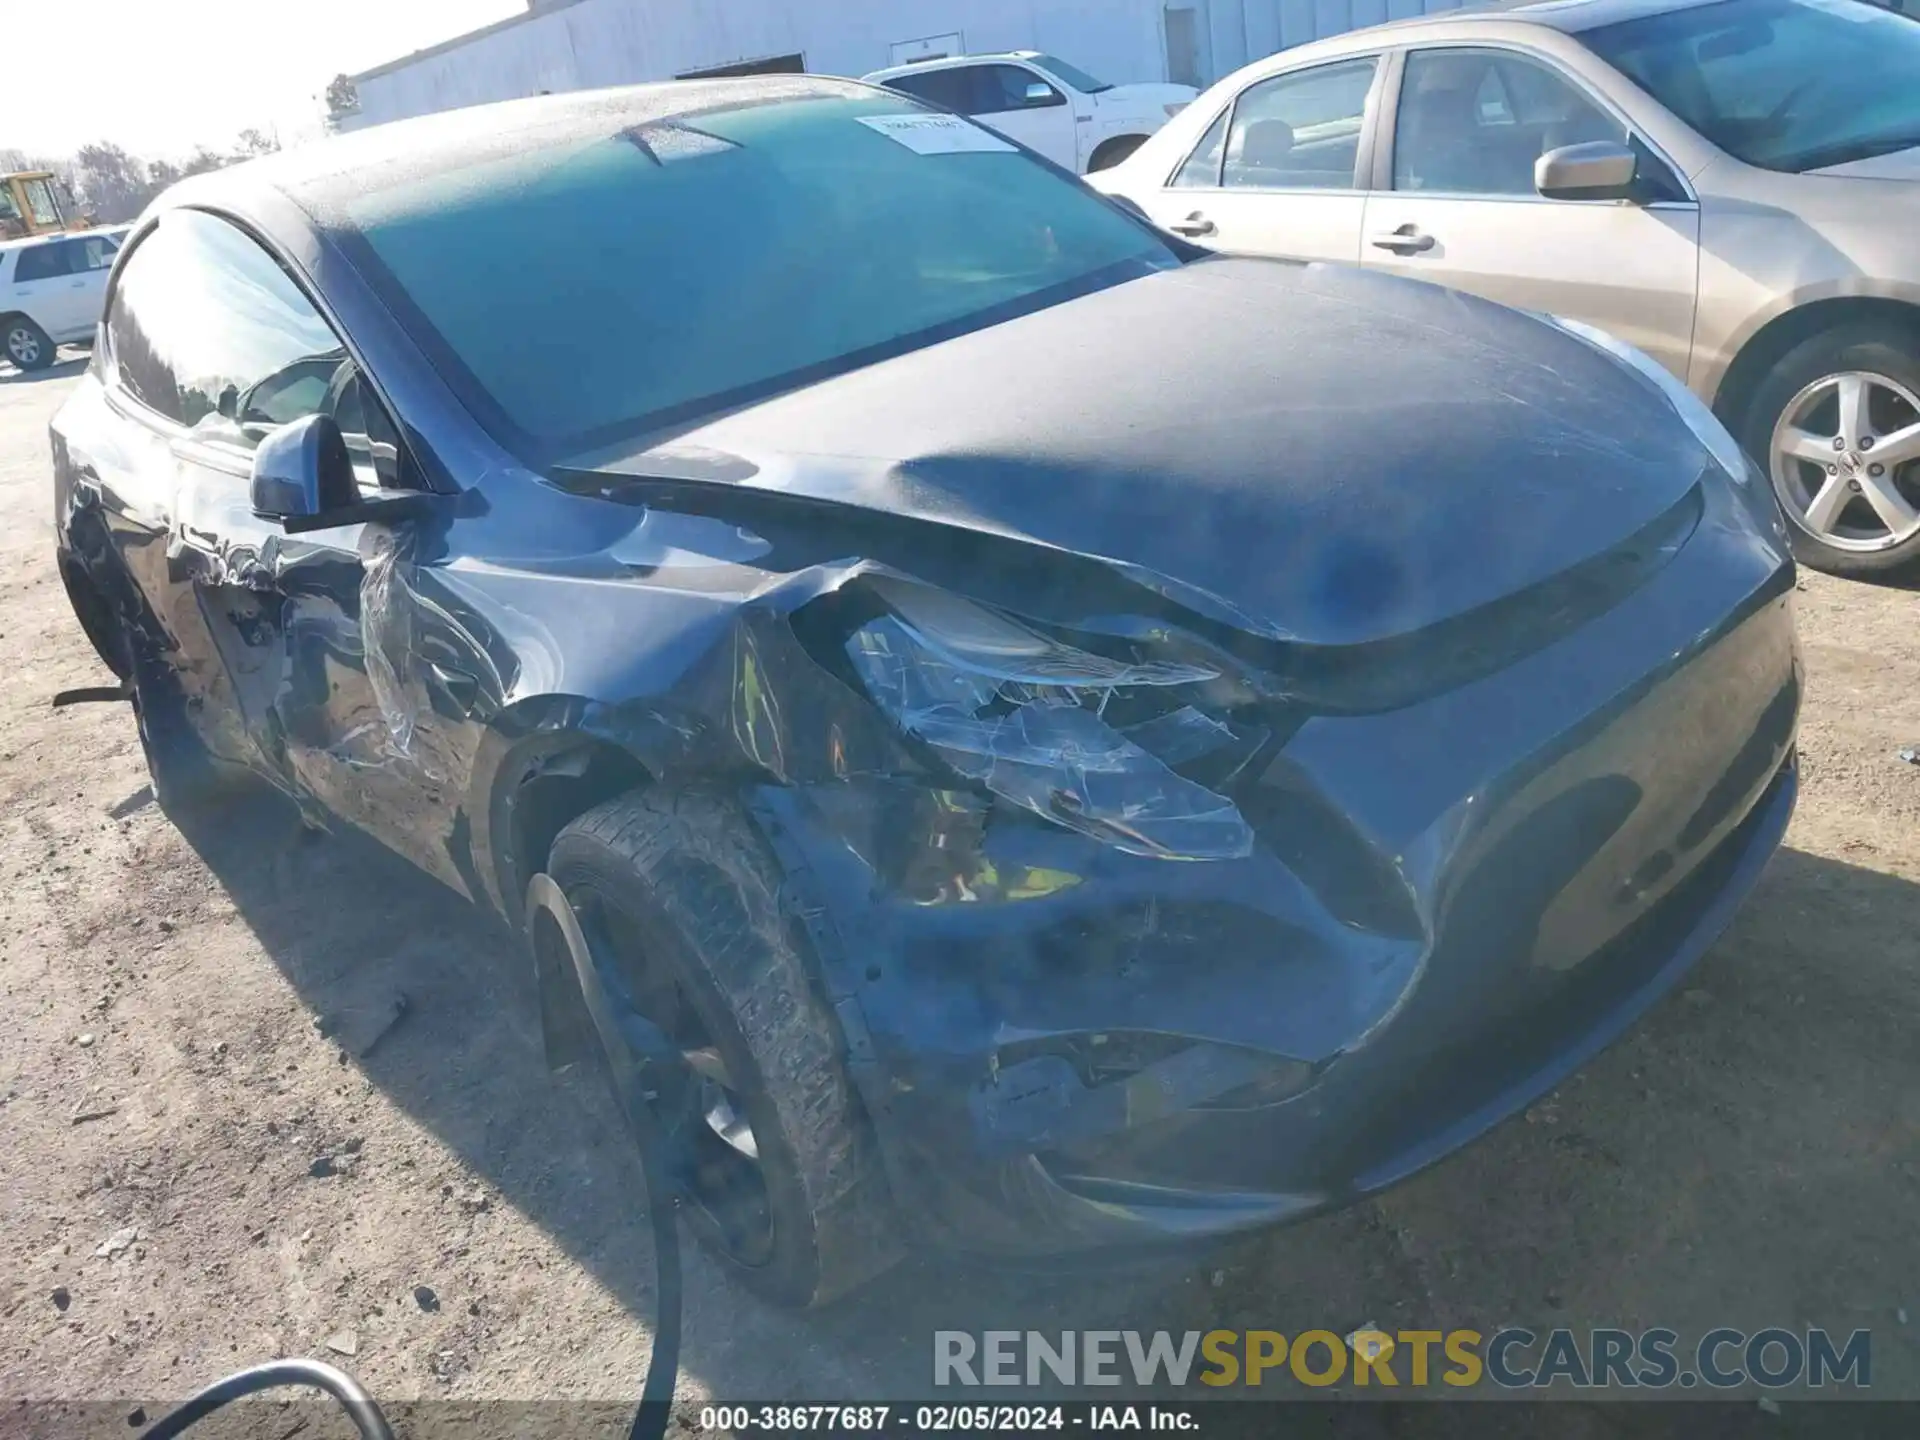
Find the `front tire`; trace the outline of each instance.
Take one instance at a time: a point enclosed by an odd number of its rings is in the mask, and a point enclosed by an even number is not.
[[[802,941],[780,906],[781,871],[739,808],[716,796],[648,790],[630,793],[590,811],[564,828],[553,845],[546,873],[567,897],[610,1009],[629,1007],[679,1050],[680,1064],[656,1061],[645,1066],[649,1111],[674,1141],[686,1192],[682,1214],[705,1247],[754,1292],[778,1305],[800,1309],[825,1303],[886,1269],[898,1256],[894,1216],[870,1129],[842,1060],[842,1039],[832,1009],[813,983]],[[636,1068],[631,1051],[608,1066],[616,1074]]]
[[[24,372],[36,372],[50,367],[56,359],[56,346],[43,329],[25,315],[17,315],[7,319],[0,328],[0,346],[15,366]]]
[[[1786,520],[1795,558],[1812,568],[1845,577],[1890,576],[1920,568],[1920,332],[1883,325],[1845,326],[1808,338],[1785,354],[1756,388],[1742,428],[1741,441],[1769,475]]]

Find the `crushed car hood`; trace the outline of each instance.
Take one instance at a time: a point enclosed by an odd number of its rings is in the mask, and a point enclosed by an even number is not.
[[[702,482],[937,522],[1096,558],[1189,608],[1275,638],[1322,645],[1360,644],[1408,633],[1522,592],[1617,544],[1684,499],[1708,462],[1705,450],[1649,381],[1589,345],[1522,313],[1436,287],[1338,268],[1219,257],[1125,283],[786,393],[661,438],[567,462],[569,472]]]

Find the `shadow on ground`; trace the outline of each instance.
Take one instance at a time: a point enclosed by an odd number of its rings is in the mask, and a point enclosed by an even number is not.
[[[6,362],[0,362],[0,385],[13,384],[29,384],[75,376],[85,370],[90,358],[86,352],[74,356],[70,351],[66,358],[57,360],[52,366],[36,371],[23,371]]]
[[[1669,999],[1634,1034],[1527,1118],[1378,1202],[1215,1252],[1085,1275],[1020,1275],[917,1259],[827,1312],[774,1315],[690,1253],[684,1369],[724,1399],[926,1398],[935,1330],[1304,1328],[1603,1325],[1692,1327],[1893,1324],[1888,1275],[1920,1280],[1911,1216],[1920,1188],[1912,1097],[1920,1092],[1915,1005],[1920,886],[1789,849],[1681,996]],[[306,833],[281,801],[265,795],[212,815],[175,817],[273,958],[317,1016],[360,1004],[370,984],[397,984],[411,1001],[405,1020],[359,1063],[368,1077],[598,1278],[640,1322],[653,1311],[653,1271],[636,1170],[617,1114],[592,1077],[549,1077],[543,1062],[528,967],[511,941],[464,902],[361,837]],[[1876,1352],[1876,1389],[1920,1392],[1911,1330]],[[1886,944],[1876,956],[1842,951],[1865,914]]]

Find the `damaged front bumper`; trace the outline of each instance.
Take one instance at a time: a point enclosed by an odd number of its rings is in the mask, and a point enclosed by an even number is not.
[[[1198,1238],[1302,1216],[1391,1184],[1449,1153],[1544,1093],[1617,1036],[1685,971],[1726,924],[1778,843],[1793,807],[1800,672],[1788,607],[1792,567],[1720,498],[1665,567],[1613,608],[1495,673],[1392,709],[1308,718],[1235,797],[1257,836],[1251,855],[1196,864],[1135,855],[938,782],[868,777],[757,788],[752,808],[786,867],[846,1035],[850,1065],[881,1143],[902,1216],[932,1244],[1026,1256]]]

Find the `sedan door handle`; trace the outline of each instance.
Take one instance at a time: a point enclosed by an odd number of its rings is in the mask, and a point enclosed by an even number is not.
[[[1184,236],[1195,237],[1217,234],[1217,227],[1214,222],[1205,218],[1201,212],[1195,211],[1184,220],[1171,222],[1167,228]]]
[[[1431,250],[1436,242],[1433,236],[1420,231],[1415,225],[1406,224],[1393,231],[1377,232],[1368,239],[1373,247],[1402,254],[1411,254]]]

